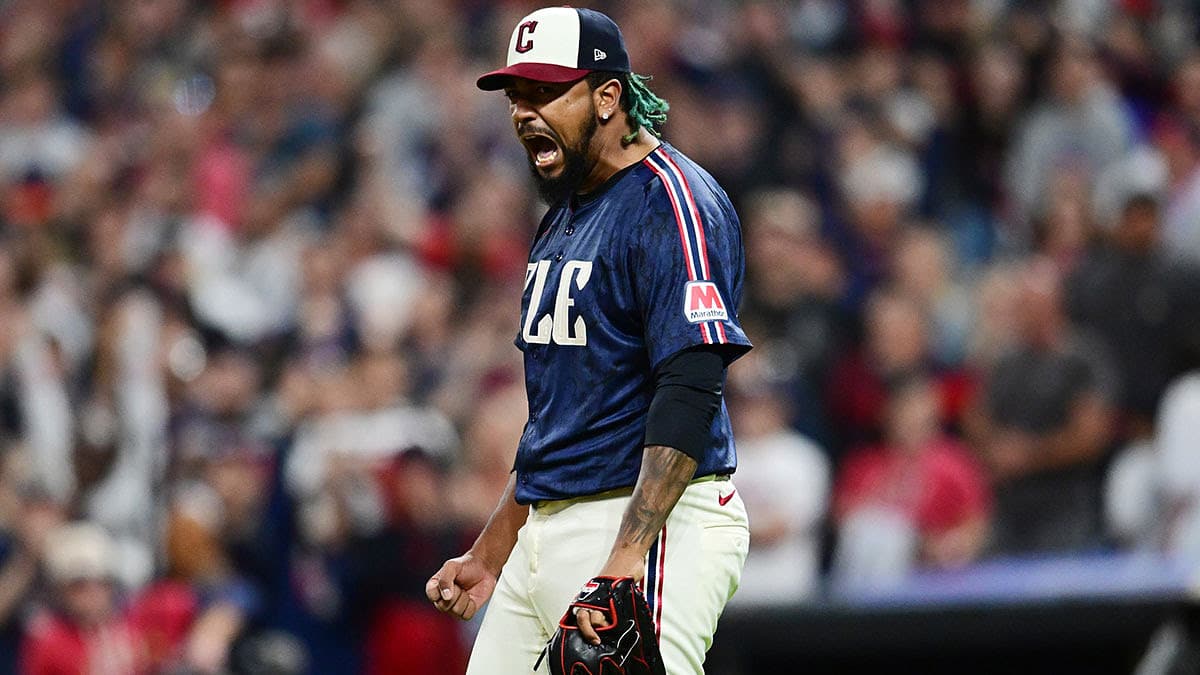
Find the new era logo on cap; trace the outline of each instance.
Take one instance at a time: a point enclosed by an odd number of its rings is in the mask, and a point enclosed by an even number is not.
[[[506,67],[483,75],[476,81],[479,88],[486,90],[502,89],[510,78],[519,77],[548,82],[569,82],[580,79],[595,70],[630,72],[629,58],[619,28],[608,16],[594,10],[566,7],[552,7],[538,10],[523,18],[514,30],[510,39]]]

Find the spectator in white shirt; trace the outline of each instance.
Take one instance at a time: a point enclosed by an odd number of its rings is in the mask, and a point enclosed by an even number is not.
[[[743,606],[773,603],[794,603],[811,598],[818,588],[821,534],[830,488],[830,466],[828,458],[819,446],[787,425],[786,395],[757,369],[752,356],[746,356],[735,368],[730,389],[732,414],[739,455],[736,485],[746,505],[751,525],[751,545],[738,593],[731,602]]]

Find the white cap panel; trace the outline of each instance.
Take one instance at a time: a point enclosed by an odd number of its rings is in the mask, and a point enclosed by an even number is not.
[[[578,68],[580,29],[579,13],[572,7],[552,7],[538,10],[525,17],[514,30],[510,40],[506,65],[511,66],[518,63],[539,63],[552,64],[570,68]]]

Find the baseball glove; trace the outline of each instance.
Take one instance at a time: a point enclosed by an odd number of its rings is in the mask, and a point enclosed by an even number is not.
[[[550,671],[553,675],[665,675],[654,624],[645,597],[631,577],[595,577],[585,585],[576,599],[567,609],[543,656],[548,656]],[[602,642],[597,646],[586,641],[577,625],[575,613],[580,607],[603,612],[608,620],[608,625],[595,629]]]

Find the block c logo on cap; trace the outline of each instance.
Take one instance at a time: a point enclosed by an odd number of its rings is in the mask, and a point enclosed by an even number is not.
[[[532,35],[536,29],[538,22],[535,20],[522,23],[518,29],[518,33],[516,42],[515,51],[519,53],[525,53],[529,51],[533,48],[533,42],[532,37],[526,38],[527,33]]]
[[[712,281],[695,281],[686,283],[684,313],[689,323],[698,323],[717,320],[721,321],[728,320],[728,313],[717,287]]]

